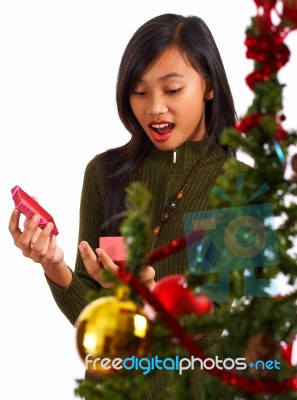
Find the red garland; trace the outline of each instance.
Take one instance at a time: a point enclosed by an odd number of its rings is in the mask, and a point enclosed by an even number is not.
[[[278,27],[273,24],[271,16],[272,11],[276,11],[277,0],[254,0],[257,7],[256,26],[258,33],[257,35],[247,34],[245,42],[247,48],[246,55],[248,59],[253,59],[260,64],[257,69],[246,77],[246,84],[253,90],[254,85],[258,82],[270,80],[270,76],[274,74],[288,62],[290,56],[290,52],[288,48],[283,42],[289,32],[295,28],[289,24],[285,25],[280,24]],[[288,17],[293,13],[296,19],[297,6],[296,0],[292,6],[293,0],[283,0],[283,15],[279,17]]]
[[[155,262],[168,257],[170,255],[174,254],[174,253],[179,251],[193,244],[198,242],[202,239],[203,235],[203,231],[199,229],[190,233],[189,235],[182,237],[178,240],[174,240],[169,244],[161,248],[159,248],[148,254],[148,263],[149,265],[154,263]]]
[[[245,133],[251,129],[260,125],[262,120],[264,116],[264,114],[257,114],[253,115],[249,115],[244,118],[240,121],[236,123],[236,129],[237,129],[239,133]]]
[[[258,113],[260,114],[248,115],[240,121],[235,124],[235,127],[239,133],[245,133],[249,131],[251,129],[256,127],[260,125],[262,121],[265,116],[265,114],[264,114]],[[274,139],[278,141],[282,141],[287,140],[288,136],[288,135],[286,131],[282,126],[280,122],[276,122],[277,125],[274,134]],[[283,121],[285,118],[282,114],[279,118],[279,121]]]
[[[118,275],[119,279],[130,286],[149,304],[158,312],[162,319],[172,332],[175,338],[179,339],[180,343],[186,348],[189,353],[195,357],[205,360],[208,356],[198,347],[195,341],[180,324],[178,320],[165,310],[162,304],[154,294],[145,286],[126,268],[125,263],[119,264]],[[230,371],[221,370],[215,367],[208,371],[215,375],[225,384],[229,384],[249,393],[270,393],[270,394],[297,390],[297,377],[288,378],[280,382],[271,380],[263,381],[252,380]],[[170,255],[186,247],[187,243],[189,244],[201,239],[202,235],[202,231],[195,231],[186,236],[172,242],[166,246],[158,249],[149,255],[149,260],[157,261]]]
[[[282,0],[283,6],[282,15],[278,16],[283,20],[278,26],[274,26],[271,15],[274,10],[277,15],[276,7],[279,0],[254,0],[257,7],[257,14],[255,20],[257,34],[247,33],[245,43],[247,48],[246,53],[246,58],[255,60],[256,64],[255,71],[249,74],[246,78],[246,82],[250,89],[254,90],[254,86],[259,82],[265,82],[269,80],[272,75],[277,73],[289,60],[290,56],[290,51],[284,41],[289,32],[297,28],[297,0]],[[255,115],[248,115],[236,124],[236,129],[240,132],[246,133],[249,129],[259,126],[264,116],[262,113]],[[273,137],[278,141],[287,140],[287,133],[283,128],[280,123],[277,123],[277,127]]]
[[[246,84],[252,89],[257,82],[266,81],[270,80],[270,76],[274,74],[288,62],[290,56],[290,52],[287,46],[283,42],[285,34],[281,31],[272,32],[269,34],[265,34],[259,37],[248,35],[245,41],[245,45],[247,46],[246,57],[250,59],[253,59],[261,64],[261,67],[250,74],[246,77]]]

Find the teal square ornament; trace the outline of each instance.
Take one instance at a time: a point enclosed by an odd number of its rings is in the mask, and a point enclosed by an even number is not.
[[[279,264],[279,256],[277,238],[275,230],[274,217],[272,205],[268,203],[262,204],[238,206],[233,202],[232,207],[184,214],[184,228],[186,234],[198,229],[203,229],[203,237],[200,243],[188,246],[188,257],[190,274],[218,274],[218,283],[203,286],[214,301],[229,301],[230,271],[242,270],[244,285],[242,295],[260,297],[276,295],[278,291],[276,284],[266,279],[256,279],[255,274],[256,269]],[[243,177],[241,173],[236,182],[243,182]],[[216,186],[216,193],[222,194]],[[259,192],[263,193],[263,186]]]

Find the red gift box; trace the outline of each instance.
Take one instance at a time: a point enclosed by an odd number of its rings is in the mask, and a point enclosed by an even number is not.
[[[48,222],[53,222],[54,226],[49,236],[57,235],[59,233],[53,218],[49,213],[45,210],[30,196],[25,192],[18,186],[16,186],[11,190],[12,194],[13,200],[17,209],[28,218],[31,219],[34,215],[38,214],[41,218],[38,225],[42,230]]]
[[[115,263],[120,262],[126,261],[127,259],[127,248],[123,237],[119,236],[120,237],[100,237],[99,242],[99,247],[104,250]]]

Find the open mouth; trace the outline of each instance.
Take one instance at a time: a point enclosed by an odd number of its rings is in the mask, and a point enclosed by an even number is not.
[[[170,122],[164,122],[162,123],[153,123],[149,125],[151,130],[151,132],[153,139],[158,141],[159,142],[163,141],[168,139],[172,132],[175,126],[176,125]]]
[[[159,135],[165,135],[171,133],[175,125],[172,123],[160,123],[158,124],[150,124],[150,128],[151,128],[153,132],[157,133]]]

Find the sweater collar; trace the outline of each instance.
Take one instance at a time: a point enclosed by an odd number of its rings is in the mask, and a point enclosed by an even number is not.
[[[210,147],[209,141],[206,138],[202,140],[191,142],[186,142],[178,148],[176,150],[176,163],[173,163],[173,151],[164,151],[160,150],[154,146],[151,150],[146,160],[145,165],[150,169],[155,170],[158,174],[176,173],[182,173],[186,172],[202,157],[206,154]],[[218,143],[214,148],[211,153],[203,163],[205,165],[226,157],[227,154]]]

